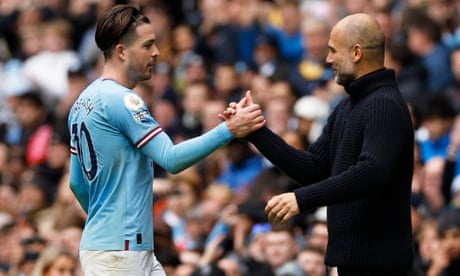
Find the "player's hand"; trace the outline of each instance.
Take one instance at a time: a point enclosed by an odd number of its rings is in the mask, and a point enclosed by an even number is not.
[[[248,90],[245,95],[238,103],[234,102],[230,102],[227,108],[223,112],[218,115],[221,120],[225,121],[227,120],[236,113],[238,107],[245,107],[249,105],[253,104],[252,95],[251,97],[251,92]]]
[[[254,104],[251,96],[249,90],[245,97],[241,99],[238,103],[230,105],[227,109],[227,115],[222,115],[221,119],[224,118],[227,126],[234,136],[238,138],[244,137],[250,133],[260,128],[265,125],[265,119],[262,112],[261,108],[258,104]]]
[[[296,197],[293,192],[288,192],[290,193],[285,193],[272,197],[267,203],[265,210],[268,216],[269,221],[276,224],[281,223],[283,224],[288,222],[290,218],[300,213]]]

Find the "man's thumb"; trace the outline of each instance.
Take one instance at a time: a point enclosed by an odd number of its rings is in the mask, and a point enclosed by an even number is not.
[[[238,109],[239,108],[242,108],[246,106],[248,101],[246,94],[237,104]]]
[[[249,89],[246,93],[245,98],[247,99],[246,102],[247,105],[251,105],[253,104],[253,100],[252,95],[250,90]]]

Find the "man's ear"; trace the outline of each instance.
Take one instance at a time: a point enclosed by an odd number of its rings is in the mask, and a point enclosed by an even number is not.
[[[351,52],[351,57],[353,62],[356,63],[362,58],[363,54],[363,49],[362,45],[358,44],[356,44],[352,47]]]
[[[120,43],[119,43],[115,45],[114,51],[114,55],[118,57],[121,60],[125,60],[126,58],[126,53],[125,51],[126,49],[124,45]]]

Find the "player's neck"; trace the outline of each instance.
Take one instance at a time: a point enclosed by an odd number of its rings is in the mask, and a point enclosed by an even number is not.
[[[121,85],[130,89],[132,89],[136,86],[136,82],[132,80],[130,80],[124,70],[120,70],[120,67],[113,66],[112,64],[105,64],[103,69],[102,71],[101,78],[106,79],[110,79],[114,81],[115,81]]]

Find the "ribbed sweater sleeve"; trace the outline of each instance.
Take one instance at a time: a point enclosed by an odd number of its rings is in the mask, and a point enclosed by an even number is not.
[[[286,144],[281,138],[265,128],[251,135],[247,139],[254,144],[263,155],[288,175],[305,187],[295,190],[296,197],[301,211],[305,211],[314,207],[344,202],[360,198],[371,193],[377,193],[382,190],[390,178],[400,156],[401,149],[410,134],[404,128],[404,124],[397,123],[403,115],[404,110],[389,98],[376,97],[373,99],[371,94],[364,105],[354,106],[353,114],[360,115],[356,118],[346,119],[349,112],[350,104],[341,106],[332,114],[320,138],[306,151],[298,150]],[[330,138],[328,130],[335,121],[336,136],[332,140],[334,164],[331,169],[328,164]],[[349,159],[350,155],[355,155],[355,160]],[[351,138],[359,136],[359,140]],[[330,177],[325,177],[330,173]]]
[[[245,139],[254,144],[259,151],[277,167],[286,173],[290,177],[296,181],[305,185],[311,183],[318,181],[326,176],[328,172],[328,160],[326,138],[325,134],[316,144],[318,148],[323,148],[323,151],[303,151],[290,146],[281,138],[275,134],[269,129],[266,127],[263,128],[247,136]]]
[[[334,167],[340,167],[341,169],[327,178],[310,186],[300,188],[295,191],[299,205],[303,211],[316,206],[335,204],[355,200],[382,192],[390,181],[400,158],[403,147],[407,145],[407,140],[411,139],[411,135],[399,121],[404,114],[399,106],[390,99],[369,99],[366,108],[359,110],[363,119],[362,124],[346,121],[344,133],[360,133],[360,140],[352,139],[332,140],[343,145],[338,149]],[[357,153],[355,162],[348,158],[348,152]],[[339,116],[347,116],[339,112]]]

